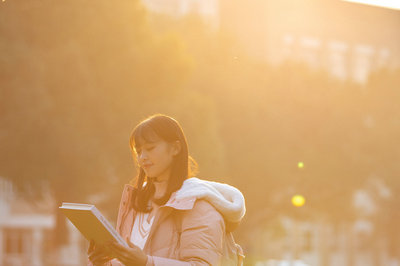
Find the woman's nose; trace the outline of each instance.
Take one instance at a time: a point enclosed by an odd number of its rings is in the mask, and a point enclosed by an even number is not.
[[[142,151],[139,155],[139,160],[142,161],[146,159],[147,159],[147,154],[146,153]]]

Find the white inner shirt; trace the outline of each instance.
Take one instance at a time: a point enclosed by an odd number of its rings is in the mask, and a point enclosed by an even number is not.
[[[138,212],[135,218],[131,234],[130,241],[141,249],[143,250],[143,249],[148,238],[151,227],[154,220],[154,214],[150,221],[148,221],[148,219],[149,213]]]

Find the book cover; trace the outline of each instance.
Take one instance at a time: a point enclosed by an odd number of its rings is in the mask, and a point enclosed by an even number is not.
[[[95,243],[100,244],[104,243],[113,239],[123,246],[128,247],[127,243],[123,239],[116,231],[113,227],[94,205],[77,203],[64,203],[59,207],[66,216],[72,223],[84,236],[88,240],[94,240]]]

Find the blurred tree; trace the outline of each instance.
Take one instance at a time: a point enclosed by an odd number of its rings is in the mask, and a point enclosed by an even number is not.
[[[49,184],[58,206],[61,201],[86,201],[88,195],[108,189],[110,184],[116,186],[115,193],[121,193],[120,185],[130,180],[133,171],[128,144],[129,133],[134,123],[148,115],[154,100],[169,99],[180,92],[191,67],[191,59],[179,39],[173,36],[158,36],[151,31],[147,23],[146,12],[138,1],[124,1],[117,3],[101,1],[56,2],[44,0],[35,2],[11,1],[2,4],[0,11],[0,47],[2,51],[0,68],[1,90],[1,147],[0,174],[13,180],[24,192],[25,196],[40,197],[44,183]],[[108,191],[108,195],[113,195],[113,191]]]

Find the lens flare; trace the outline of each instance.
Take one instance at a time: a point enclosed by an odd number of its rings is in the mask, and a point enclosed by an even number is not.
[[[300,195],[294,195],[291,200],[293,205],[297,207],[300,207],[304,205],[305,204],[305,200],[304,196]]]

